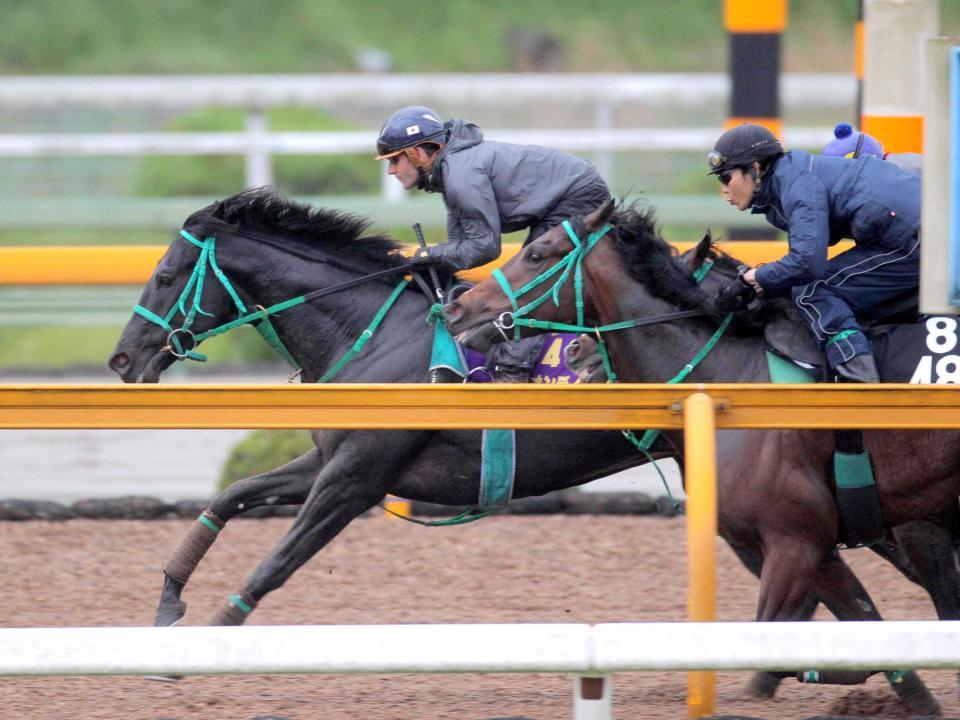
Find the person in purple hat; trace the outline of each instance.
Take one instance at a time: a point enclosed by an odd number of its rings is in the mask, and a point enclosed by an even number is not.
[[[862,151],[856,159],[815,155],[799,150],[785,151],[778,139],[763,126],[745,123],[722,134],[707,157],[710,172],[720,180],[724,199],[738,209],[764,215],[770,224],[788,233],[789,252],[781,259],[746,271],[741,280],[759,295],[791,295],[799,313],[822,346],[830,369],[838,380],[845,382],[879,382],[879,375],[870,343],[859,322],[888,301],[915,294],[919,283],[920,177]],[[856,246],[828,260],[828,248],[843,238],[852,238]]]
[[[918,153],[887,153],[882,143],[872,136],[862,131],[854,132],[852,126],[846,123],[839,123],[834,130],[834,139],[827,144],[820,153],[825,156],[842,157],[850,159],[855,159],[862,156],[872,156],[889,161],[910,172],[920,175],[922,168],[922,155]]]

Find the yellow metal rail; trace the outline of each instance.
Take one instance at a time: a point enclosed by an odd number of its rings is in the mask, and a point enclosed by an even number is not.
[[[589,385],[564,387],[484,385],[306,385],[0,385],[0,429],[53,428],[260,428],[467,429],[498,428],[539,429],[591,429],[684,428],[683,405],[692,393],[708,393],[716,407],[716,428],[850,428],[873,429],[896,428],[960,428],[960,405],[956,388],[948,386],[889,385],[860,386],[762,385]]]
[[[148,280],[155,266],[166,250],[166,246],[86,246],[42,247],[19,246],[0,248],[0,285],[82,285],[143,284]],[[720,248],[749,265],[773,261],[785,254],[787,245],[783,242],[771,241],[754,242],[744,241],[719,242]],[[519,245],[506,245],[499,260],[484,266],[461,273],[464,278],[475,282],[487,277],[492,270],[505,262],[519,250]],[[695,245],[690,241],[674,244],[681,252]],[[844,242],[832,249],[832,254],[849,247],[849,243]]]
[[[572,429],[681,428],[685,431],[688,555],[688,607],[691,621],[716,620],[716,534],[717,530],[716,437],[717,428],[960,428],[960,408],[956,389],[949,386],[885,385],[862,386],[758,385],[580,385],[564,387],[481,385],[390,385],[269,385],[108,386],[98,385],[0,385],[0,429],[49,428],[356,428],[384,429],[485,428]],[[689,678],[688,703],[691,718],[713,713],[716,680],[713,672],[693,672]]]

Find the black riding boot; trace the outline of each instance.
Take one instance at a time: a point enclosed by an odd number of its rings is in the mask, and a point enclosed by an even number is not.
[[[444,367],[438,367],[430,371],[430,382],[434,384],[440,384],[463,383],[464,379],[459,374],[448,368]]]
[[[542,347],[545,336],[540,335],[513,342],[505,342],[495,345],[488,362],[493,368],[493,377],[495,382],[516,383],[526,383],[530,381],[530,373]]]
[[[838,382],[845,383],[879,383],[880,381],[878,369],[873,354],[863,354],[855,356],[849,360],[834,367]]]

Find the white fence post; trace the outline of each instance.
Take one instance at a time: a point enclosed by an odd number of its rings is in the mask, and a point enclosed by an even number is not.
[[[268,123],[265,111],[261,108],[250,109],[245,118],[245,129],[249,139],[249,146],[246,154],[245,181],[247,188],[258,187],[272,184],[272,162],[270,153],[267,143]]]
[[[577,675],[574,679],[574,720],[612,720],[612,681],[610,675]]]

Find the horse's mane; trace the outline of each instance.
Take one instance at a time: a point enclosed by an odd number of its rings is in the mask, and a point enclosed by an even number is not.
[[[635,201],[628,205],[619,207],[610,218],[610,223],[616,228],[614,243],[630,276],[648,289],[651,294],[684,310],[704,310],[708,315],[716,317],[721,316],[713,306],[712,299],[699,288],[691,273],[685,269],[675,248],[664,240],[660,234],[653,207],[642,207]]]
[[[207,233],[230,232],[252,237],[264,242],[282,247],[293,254],[309,259],[336,258],[341,265],[383,268],[397,266],[406,261],[396,251],[402,246],[385,235],[363,236],[371,221],[349,213],[315,207],[284,197],[268,187],[249,189],[214,203],[190,215],[184,223],[184,228],[200,228]]]
[[[716,309],[714,297],[699,287],[691,271],[708,259],[714,263],[711,271],[733,281],[736,277],[741,262],[718,248],[710,242],[698,250],[691,269],[686,267],[675,248],[663,239],[652,207],[641,208],[636,201],[617,210],[609,220],[617,231],[613,240],[630,276],[646,287],[654,296],[671,303],[684,310],[704,310],[705,316],[719,322],[726,314]],[[768,301],[751,310],[736,313],[732,329],[741,333],[753,334],[759,331],[774,316],[785,312],[781,302]]]

